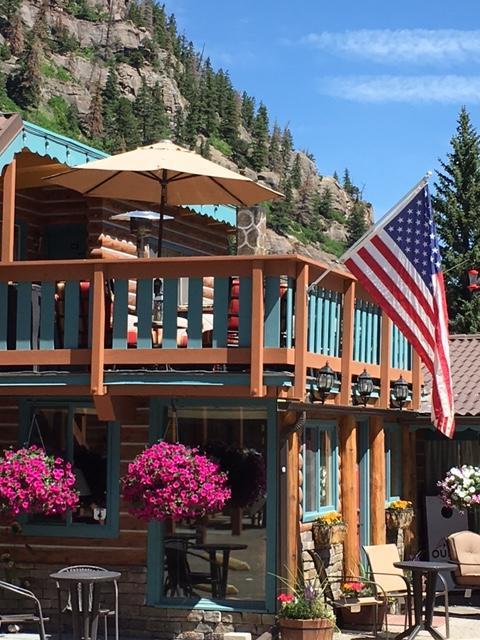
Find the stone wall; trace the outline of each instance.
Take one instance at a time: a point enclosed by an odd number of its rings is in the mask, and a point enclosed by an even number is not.
[[[317,574],[312,559],[308,551],[316,549],[323,563],[327,576],[340,576],[343,572],[343,544],[335,544],[329,547],[321,548],[315,548],[315,544],[313,538],[311,525],[304,524],[300,535],[303,567],[303,575],[305,580],[316,580]]]
[[[146,567],[109,567],[109,569],[120,571],[122,575],[119,584],[120,637],[148,638],[160,640],[221,640],[226,632],[251,632],[253,639],[272,629],[276,617],[271,614],[247,612],[226,612],[154,607],[146,605]],[[5,577],[31,589],[40,600],[45,613],[51,620],[46,626],[47,633],[56,633],[58,628],[57,592],[55,582],[48,576],[62,567],[42,564],[17,564]],[[22,610],[21,602],[15,597],[5,597],[2,591],[2,612],[11,613]],[[112,605],[114,599],[108,584],[102,591],[102,604]],[[113,620],[109,619],[110,633],[113,633]],[[64,616],[64,624],[67,628],[68,615]],[[29,630],[26,625],[22,630]]]

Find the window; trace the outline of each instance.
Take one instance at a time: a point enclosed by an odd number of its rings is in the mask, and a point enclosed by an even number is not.
[[[108,423],[99,420],[93,407],[88,405],[46,403],[36,404],[28,403],[22,409],[22,443],[26,446],[36,445],[42,447],[48,454],[57,455],[71,463],[76,480],[75,487],[79,493],[79,505],[77,509],[58,516],[32,515],[24,524],[24,529],[27,534],[90,537],[113,537],[118,534],[119,492],[119,428],[117,423]]]
[[[305,425],[303,448],[303,521],[311,521],[318,515],[329,511],[336,510],[338,499],[338,459],[336,435],[336,424],[332,423],[318,422]]]
[[[386,490],[385,494],[387,503],[400,498],[402,493],[402,436],[400,427],[397,425],[385,425],[385,468]]]

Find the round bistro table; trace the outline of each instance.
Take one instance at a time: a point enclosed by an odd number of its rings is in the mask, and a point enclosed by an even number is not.
[[[225,599],[227,594],[227,581],[228,577],[230,553],[237,550],[244,550],[248,548],[247,544],[227,543],[207,543],[203,544],[193,544],[190,548],[207,552],[209,557],[212,583],[212,595],[214,598]],[[222,564],[218,563],[216,556],[217,552],[222,552]]]
[[[100,613],[100,598],[101,584],[110,582],[115,583],[122,575],[117,571],[100,571],[93,569],[80,569],[49,574],[59,585],[63,584],[69,592],[72,615],[72,622],[73,640],[96,640],[98,631],[98,625]],[[118,599],[116,595],[115,609],[118,617]]]
[[[437,578],[438,574],[443,571],[452,571],[456,568],[452,563],[423,561],[402,561],[393,563],[395,567],[411,571],[413,578],[413,596],[414,604],[415,624],[396,636],[396,640],[406,639],[413,640],[420,631],[424,630],[429,632],[431,636],[437,640],[445,640],[444,636],[434,629],[432,625]],[[422,619],[423,607],[423,577],[426,577],[425,609],[423,618]]]

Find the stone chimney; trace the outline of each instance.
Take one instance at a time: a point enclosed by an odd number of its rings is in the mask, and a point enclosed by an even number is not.
[[[237,213],[237,255],[260,255],[266,253],[266,213],[260,206],[256,206],[249,208],[239,209]]]

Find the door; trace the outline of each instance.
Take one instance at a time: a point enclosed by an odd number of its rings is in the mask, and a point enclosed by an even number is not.
[[[73,224],[50,224],[45,227],[45,258],[49,260],[85,259],[87,251],[87,231],[86,224],[78,223]]]

